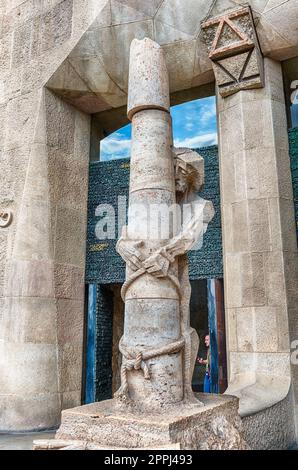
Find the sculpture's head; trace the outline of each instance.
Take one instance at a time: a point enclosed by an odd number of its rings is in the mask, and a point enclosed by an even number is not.
[[[200,191],[204,184],[204,160],[198,153],[191,150],[187,148],[174,148],[175,162],[175,180],[176,192],[182,194],[192,191]]]

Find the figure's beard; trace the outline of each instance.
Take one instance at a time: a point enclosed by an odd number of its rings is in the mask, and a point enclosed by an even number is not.
[[[179,183],[176,183],[175,188],[176,192],[180,194],[181,196],[185,194],[187,190],[187,185]]]
[[[176,186],[176,199],[179,204],[184,198],[186,193],[186,188],[184,188],[180,186]]]

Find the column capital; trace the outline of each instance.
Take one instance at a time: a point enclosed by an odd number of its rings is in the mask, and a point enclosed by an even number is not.
[[[221,96],[225,97],[242,90],[264,87],[263,59],[258,40],[250,7],[242,7],[211,19],[202,23],[203,39],[208,48],[210,58],[212,62],[215,77]]]

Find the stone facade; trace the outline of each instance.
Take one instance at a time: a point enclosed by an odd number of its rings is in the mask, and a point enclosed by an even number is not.
[[[200,24],[248,3],[251,7],[260,48],[265,59],[265,88],[241,91],[224,99],[218,92],[218,108],[226,312],[228,319],[229,391],[240,395],[240,410],[245,413],[261,413],[262,433],[271,427],[274,412],[268,421],[263,408],[270,409],[286,397],[287,414],[293,419],[298,400],[296,366],[290,367],[290,340],[297,339],[297,248],[280,61],[298,56],[298,32],[293,26],[298,22],[298,9],[296,0],[203,0],[42,0],[3,0],[0,4],[0,124],[0,153],[1,157],[0,190],[0,394],[0,430],[22,430],[47,428],[59,424],[61,409],[81,404],[81,388],[84,308],[84,280],[90,123],[90,114],[120,109],[127,103],[128,69],[128,50],[132,39],[150,37],[163,46],[170,77],[171,94],[214,82],[213,68]],[[249,401],[256,384],[258,394],[257,403]],[[275,394],[266,395],[268,382]]]

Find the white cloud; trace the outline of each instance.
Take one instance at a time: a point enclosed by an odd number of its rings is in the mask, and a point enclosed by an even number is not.
[[[215,103],[212,104],[204,105],[202,108],[201,112],[200,121],[202,125],[208,124],[216,115],[216,107]]]
[[[117,153],[121,157],[125,156],[129,156],[131,149],[131,140],[123,138],[123,135],[119,133],[115,133],[110,137],[108,137],[101,141],[100,148],[101,154],[107,155],[111,158],[117,157]]]
[[[205,146],[216,145],[217,143],[217,133],[215,132],[213,133],[209,133],[192,137],[183,139],[175,139],[174,142],[175,147],[198,148]]]
[[[185,128],[188,132],[189,131],[193,130],[194,126],[194,123],[190,121],[185,124]]]

